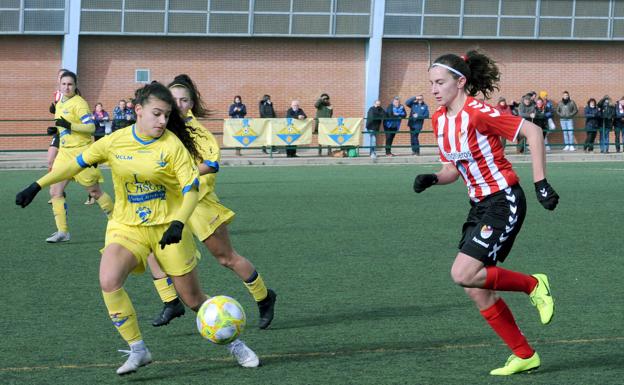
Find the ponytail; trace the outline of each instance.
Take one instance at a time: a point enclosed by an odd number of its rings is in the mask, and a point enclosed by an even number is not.
[[[486,99],[496,90],[499,90],[498,82],[500,81],[500,73],[495,61],[476,50],[472,50],[461,56],[452,54],[448,54],[441,56],[435,60],[432,66],[438,65],[447,68],[453,77],[457,79],[462,76],[466,78],[465,89],[468,95],[475,96],[481,92]]]

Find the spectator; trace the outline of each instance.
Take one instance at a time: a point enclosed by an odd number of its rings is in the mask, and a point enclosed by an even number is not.
[[[95,106],[95,110],[93,111],[93,115],[95,126],[94,138],[95,142],[105,136],[105,124],[110,121],[109,113],[104,110],[102,103],[98,102]]]
[[[276,116],[273,103],[272,103],[270,95],[265,94],[262,99],[259,103],[259,110],[260,118],[276,118]],[[261,149],[263,153],[267,154],[267,148],[266,146]],[[279,152],[273,146],[270,151],[273,153]]]
[[[531,98],[531,94],[529,93],[523,96],[520,104],[518,108],[518,115],[523,118],[531,122],[532,122],[535,117],[535,105]],[[517,150],[518,153],[524,153],[526,146],[526,140],[523,138],[518,141]]]
[[[595,98],[590,98],[584,110],[584,115],[586,119],[585,128],[586,133],[586,137],[584,145],[584,152],[593,152],[593,146],[595,139],[597,130],[600,124],[600,112],[597,106]]]
[[[424,124],[424,119],[429,118],[429,109],[427,105],[424,101],[424,97],[421,93],[420,95],[410,98],[406,101],[405,105],[411,109],[410,113],[410,117],[408,120],[408,125],[410,129],[410,138],[412,153],[414,155],[420,155],[420,149],[419,136]]]
[[[615,115],[615,106],[611,103],[609,95],[605,95],[598,103],[597,105],[599,109],[601,117],[600,132],[600,153],[608,153],[609,151],[610,139],[609,141],[610,132],[613,126]]]
[[[299,101],[294,99],[291,103],[291,107],[287,111],[286,117],[289,118],[302,120],[308,118],[304,111],[300,107]],[[287,157],[299,157],[296,153],[296,146],[286,146],[286,153]]]
[[[624,96],[617,103],[615,109],[614,127],[615,135],[615,142],[616,152],[620,153],[620,134],[622,139],[622,143],[624,146]]]
[[[547,134],[548,126],[548,119],[546,107],[545,102],[542,98],[536,98],[535,113],[533,120],[533,123],[540,127],[542,129],[543,137],[545,138]]]
[[[323,92],[317,100],[314,105],[316,109],[316,113],[315,118],[316,116],[315,127],[315,132],[318,132],[318,127],[319,123],[318,118],[331,118],[333,115],[333,108],[331,104],[329,95]],[[321,156],[322,154],[322,146],[319,145],[318,151],[318,155]],[[328,146],[328,156],[331,155],[331,146]]]
[[[377,159],[376,151],[377,135],[380,129],[380,126],[385,116],[385,111],[381,104],[381,100],[376,100],[373,106],[370,107],[367,114],[366,130],[370,136],[370,158]]]
[[[543,90],[539,92],[539,98],[543,99],[545,107],[545,113],[547,120],[547,131],[545,131],[545,135],[544,140],[546,150],[549,151],[551,150],[548,140],[548,135],[550,131],[554,131],[556,128],[553,118],[554,112],[554,107],[552,101],[548,97],[548,93]]]
[[[392,144],[397,131],[400,129],[401,123],[401,119],[406,117],[406,111],[404,107],[400,102],[399,96],[393,98],[393,102],[387,107],[386,112],[386,118],[384,121],[384,130],[386,134],[385,155],[391,157],[395,156],[391,151]]]
[[[127,123],[126,116],[127,116],[126,111],[126,101],[122,99],[118,102],[118,106],[115,107],[113,111],[113,122],[112,131],[115,131],[119,129],[123,128],[127,126],[126,121]]]
[[[571,99],[568,91],[564,91],[560,102],[557,107],[557,113],[560,118],[560,122],[563,133],[565,146],[563,151],[575,151],[574,136],[574,127],[573,118],[578,112],[578,108],[575,102]]]
[[[129,126],[135,124],[137,119],[136,114],[132,100],[129,100],[126,104],[126,126]]]
[[[508,105],[506,100],[503,96],[498,99],[497,105],[493,107],[499,111],[501,115],[517,115],[517,111],[515,114],[510,105]],[[505,137],[501,136],[500,139],[504,150],[506,147],[506,141],[507,141]],[[515,101],[513,103],[517,104]]]
[[[231,118],[236,119],[243,118],[247,115],[246,106],[242,102],[241,96],[237,95],[233,99],[233,104],[230,105],[228,114]],[[241,156],[241,149],[242,148],[238,147],[234,150],[237,156]]]

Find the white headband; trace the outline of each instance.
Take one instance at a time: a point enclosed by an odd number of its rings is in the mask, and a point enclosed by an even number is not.
[[[439,66],[445,68],[450,71],[460,76],[465,78],[466,76],[459,71],[451,67],[441,63],[433,63],[431,67]]]

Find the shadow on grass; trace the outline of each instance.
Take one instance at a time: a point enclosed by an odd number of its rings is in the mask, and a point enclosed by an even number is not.
[[[271,329],[277,330],[302,328],[322,326],[330,324],[335,324],[344,323],[350,321],[365,321],[389,319],[393,319],[405,317],[422,317],[431,314],[438,314],[461,308],[464,309],[471,305],[464,303],[459,303],[455,304],[417,305],[376,307],[369,309],[361,309],[360,311],[325,314],[323,315],[313,314],[300,318],[291,317],[288,319],[281,320],[276,324],[271,324]]]

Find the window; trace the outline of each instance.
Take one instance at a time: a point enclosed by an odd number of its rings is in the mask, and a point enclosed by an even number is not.
[[[140,83],[150,83],[150,70],[148,69],[136,69],[135,72],[135,82]]]

